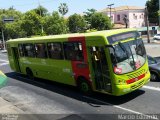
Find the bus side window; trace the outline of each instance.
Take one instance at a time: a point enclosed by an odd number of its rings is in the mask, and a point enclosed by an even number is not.
[[[31,43],[27,44],[24,44],[24,51],[25,57],[35,57],[34,54],[33,50],[34,52],[33,45],[34,44],[29,44]]]
[[[65,42],[64,45],[65,58],[68,60],[79,61],[83,61],[84,59],[82,45],[80,42]]]
[[[53,43],[49,43],[47,44],[48,50],[48,52],[49,58],[56,59],[63,59],[64,58],[63,55],[62,44],[57,42]]]
[[[24,55],[24,53],[23,44],[19,44],[18,47],[19,52],[19,56],[23,57]]]
[[[46,58],[47,56],[46,51],[46,47],[44,43],[38,43],[36,44],[35,45],[35,54],[37,58]]]

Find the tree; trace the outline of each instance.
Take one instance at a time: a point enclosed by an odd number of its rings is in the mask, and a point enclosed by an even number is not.
[[[47,35],[52,35],[66,33],[68,32],[68,29],[66,20],[62,17],[59,17],[61,16],[57,13],[59,12],[54,12],[53,11],[52,16],[46,16],[44,19],[45,23],[44,24],[44,31],[45,31]]]
[[[91,27],[92,29],[103,30],[107,30],[112,28],[112,25],[110,20],[109,17],[101,13],[94,13],[91,17]]]
[[[41,25],[42,23],[41,16],[40,16],[33,10],[26,12],[23,17],[22,19],[22,23],[21,26],[22,30],[24,30],[27,34],[27,36],[38,35],[42,34],[41,33]]]
[[[66,3],[61,3],[59,7],[58,8],[59,11],[62,15],[63,17],[68,11],[68,7]]]
[[[85,20],[89,22],[90,24],[91,22],[91,17],[96,11],[96,10],[92,8],[93,9],[87,9],[87,11],[82,13],[84,13],[84,16]]]
[[[15,22],[19,21],[21,18],[22,17],[22,13],[14,9],[13,9],[13,7],[10,8],[9,9],[0,9],[0,31],[2,31],[2,28],[4,32],[4,36],[6,41],[7,39],[12,38],[10,36],[11,33],[9,31],[8,29],[12,28],[13,29],[14,28],[14,25],[13,25]],[[13,21],[8,22],[4,21],[5,19],[13,19]],[[14,31],[14,32],[12,31],[13,32],[12,34],[18,34],[18,32],[17,31]],[[20,25],[19,24],[16,25],[16,27],[20,27]],[[8,27],[11,26],[12,23],[12,27]],[[0,39],[2,39],[0,35]],[[14,33],[14,32],[17,32],[17,33]]]
[[[8,39],[12,39],[26,37],[26,32],[21,29],[21,27],[22,21],[20,20],[12,23],[6,23],[5,28],[5,35],[7,38]]]
[[[148,11],[148,17],[150,22],[153,23],[158,24],[158,16],[159,4],[159,0],[149,0],[151,1],[148,0],[146,3],[146,4]]]
[[[92,16],[95,12],[96,14],[96,10],[92,8],[93,9],[87,9],[87,11],[86,12],[82,12],[84,13],[84,17],[87,23],[87,24],[86,28],[89,29],[90,29],[91,25]]]
[[[84,27],[86,27],[86,23],[84,17],[77,14],[73,14],[75,15],[71,15],[68,19],[68,24],[70,32],[74,33],[79,32],[84,32],[86,28]]]
[[[48,10],[47,9],[40,5],[41,6],[39,6],[35,9],[33,9],[39,16],[43,17],[48,15]]]

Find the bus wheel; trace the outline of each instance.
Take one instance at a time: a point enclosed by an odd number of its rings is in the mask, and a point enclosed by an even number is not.
[[[34,80],[34,76],[32,70],[29,68],[27,68],[26,71],[27,76],[31,79]]]
[[[84,94],[90,95],[92,92],[90,84],[87,82],[88,81],[83,78],[80,78],[78,81],[78,87],[80,91]]]

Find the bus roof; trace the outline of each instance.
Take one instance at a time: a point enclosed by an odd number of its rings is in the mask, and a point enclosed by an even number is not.
[[[26,41],[33,40],[42,40],[46,39],[44,40],[55,39],[61,39],[71,37],[80,37],[85,36],[85,37],[89,36],[87,37],[92,36],[106,36],[104,37],[110,36],[116,34],[122,33],[123,32],[136,31],[136,29],[132,29],[128,28],[130,29],[120,29],[108,30],[100,31],[85,33],[75,33],[69,34],[53,35],[43,36],[35,37],[25,38],[11,39],[6,42],[18,42],[28,40]]]

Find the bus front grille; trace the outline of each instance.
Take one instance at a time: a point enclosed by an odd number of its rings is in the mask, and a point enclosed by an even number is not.
[[[131,89],[134,90],[138,88],[144,84],[144,80],[142,81],[141,81],[137,84],[131,86]]]
[[[127,75],[129,79],[135,78],[145,73],[145,69],[142,69],[142,70],[132,74]]]

